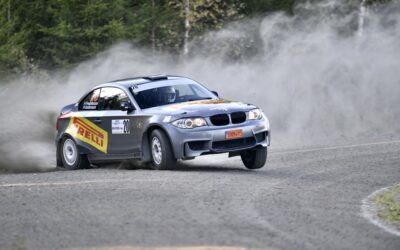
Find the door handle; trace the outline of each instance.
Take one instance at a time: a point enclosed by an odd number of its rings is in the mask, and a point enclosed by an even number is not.
[[[100,119],[95,119],[94,122],[95,123],[100,124],[98,123],[102,123],[102,120]]]

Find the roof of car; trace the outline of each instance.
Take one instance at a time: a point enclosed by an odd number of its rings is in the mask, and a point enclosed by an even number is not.
[[[165,75],[157,75],[153,76],[149,76],[133,77],[116,80],[105,83],[98,86],[97,87],[105,86],[109,86],[111,85],[115,86],[132,87],[130,86],[145,84],[154,82],[159,81],[175,80],[180,79],[187,79],[189,78],[179,76]]]

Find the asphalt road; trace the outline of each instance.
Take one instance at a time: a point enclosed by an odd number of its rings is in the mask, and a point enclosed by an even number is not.
[[[127,169],[112,167],[74,171],[58,171],[43,173],[8,174],[0,175],[0,249],[117,248],[123,249],[149,247],[176,247],[214,246],[239,247],[247,249],[400,249],[400,238],[390,234],[372,224],[361,216],[361,200],[377,189],[400,181],[400,142],[391,142],[344,147],[320,148],[313,150],[271,150],[266,168],[256,171],[249,171],[243,167],[239,158],[227,159],[225,155],[204,157],[191,162],[186,162],[175,171],[154,171],[142,169]]]

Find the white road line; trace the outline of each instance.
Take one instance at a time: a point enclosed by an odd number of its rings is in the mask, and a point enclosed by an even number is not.
[[[171,246],[161,247],[147,247],[139,246],[141,247],[133,246],[106,246],[106,247],[74,248],[68,248],[65,250],[74,250],[78,249],[87,250],[136,250],[246,250],[246,248],[245,247],[218,246],[185,246],[175,247]],[[266,250],[270,249],[272,250],[272,248],[265,248]]]
[[[57,182],[50,182],[30,183],[12,183],[0,184],[0,188],[15,187],[26,187],[47,186],[66,186],[77,185],[88,184],[109,183],[113,183],[129,181],[130,180],[124,179],[106,179],[102,180],[98,180],[80,181]],[[145,182],[157,181],[157,179],[145,179],[139,180],[141,179],[135,179],[135,181],[141,181],[139,182],[147,181]]]
[[[377,212],[378,208],[377,205],[372,202],[371,199],[377,195],[392,187],[386,187],[378,190],[374,192],[364,199],[362,200],[361,211],[361,215],[368,220],[373,224],[390,233],[397,236],[400,236],[400,232],[390,225],[390,224],[386,223],[381,219],[377,216]]]
[[[119,182],[122,180],[115,180],[108,179],[104,180],[98,180],[82,181],[78,181],[58,182],[51,182],[31,183],[14,183],[0,184],[0,187],[23,187],[42,186],[64,186],[73,185],[86,184],[105,183],[115,182]]]
[[[271,154],[292,154],[299,153],[314,152],[327,150],[331,150],[348,148],[352,148],[368,146],[380,145],[391,144],[395,144],[400,143],[400,140],[397,140],[393,141],[386,141],[370,143],[358,144],[347,145],[339,146],[325,147],[308,149],[300,150],[289,151],[275,152],[271,152]]]

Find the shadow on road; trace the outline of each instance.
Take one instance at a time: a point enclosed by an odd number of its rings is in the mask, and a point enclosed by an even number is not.
[[[237,167],[229,167],[204,165],[190,165],[192,164],[179,163],[176,168],[173,169],[173,171],[191,171],[196,172],[194,171],[205,172],[255,172],[255,170],[250,170]]]
[[[264,175],[265,174],[274,175],[270,170],[266,171],[268,168],[268,163],[264,168],[257,170],[253,170],[247,169],[243,166],[227,166],[221,163],[221,165],[213,164],[207,164],[207,162],[196,162],[178,161],[177,166],[169,171],[174,172],[214,172],[235,173]],[[131,171],[138,170],[143,170],[156,171],[151,168],[149,164],[142,163],[138,162],[132,162],[124,161],[126,162],[114,163],[105,163],[93,165],[87,169],[75,170],[72,171],[96,171],[96,169],[101,170],[127,170]],[[51,172],[70,171],[66,169],[61,167],[43,168],[38,167],[34,168],[14,168],[0,169],[0,174],[21,174],[44,173]]]
[[[168,171],[190,171],[213,172],[254,172],[254,170],[249,170],[244,168],[236,167],[228,167],[213,165],[199,164],[195,164],[184,162],[178,161],[176,167]],[[153,170],[149,164],[142,163],[136,162],[124,162],[117,164],[103,164],[95,166],[95,168],[115,169],[132,170]]]

